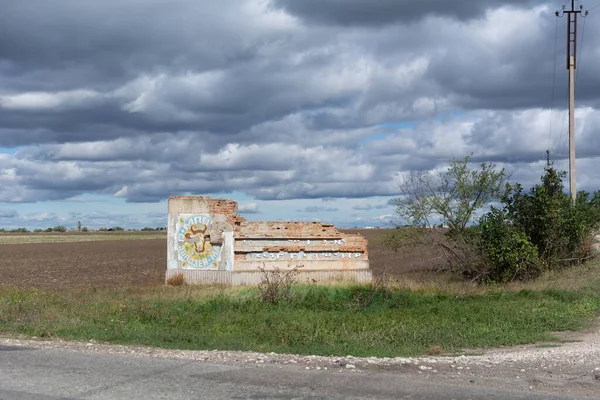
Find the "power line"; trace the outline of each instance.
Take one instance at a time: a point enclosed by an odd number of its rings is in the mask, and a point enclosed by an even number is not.
[[[553,118],[552,118],[554,102],[555,95],[556,77],[556,61],[557,55],[558,33],[558,19],[557,17],[555,27],[555,40],[554,49],[553,62],[554,66],[553,67],[552,90],[550,109],[550,122],[549,126],[548,145],[547,147],[549,152],[552,134],[552,130]]]
[[[579,64],[581,64],[581,58],[585,35],[585,29],[587,18],[583,18],[583,23],[581,35],[581,43],[579,47],[579,52],[578,59]],[[576,85],[577,87],[577,84],[580,68],[576,70],[575,86]]]

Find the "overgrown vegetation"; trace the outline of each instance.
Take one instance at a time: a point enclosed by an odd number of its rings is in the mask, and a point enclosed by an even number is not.
[[[531,278],[539,276],[542,271],[537,247],[531,242],[527,234],[510,222],[502,211],[492,208],[492,210],[481,218],[479,227],[481,238],[479,245],[474,251],[480,250],[484,259],[483,263],[486,268],[474,272],[481,274],[477,278],[485,278],[492,281],[505,282],[521,279]]]
[[[562,181],[566,174],[548,166],[540,182],[526,193],[520,184],[509,184],[503,170],[495,173],[493,164],[481,164],[477,170],[469,168],[470,157],[452,161],[447,172],[441,174],[435,179],[430,173],[413,173],[401,184],[403,196],[397,200],[398,213],[409,221],[415,228],[389,235],[384,241],[395,250],[409,246],[426,243],[441,248],[445,255],[443,268],[460,274],[466,278],[480,282],[504,282],[534,278],[544,271],[561,268],[585,261],[594,255],[593,243],[595,234],[600,224],[600,190],[592,195],[585,192],[580,192],[575,203],[564,192]],[[473,224],[472,218],[475,212],[493,199],[497,200],[501,207],[493,207]],[[432,228],[431,220],[436,220],[447,226],[446,230]]]
[[[184,275],[181,273],[175,275],[170,277],[166,280],[166,284],[172,286],[180,286],[184,284],[185,282]]]
[[[517,184],[503,200],[505,214],[510,222],[527,235],[533,245],[537,246],[540,258],[546,268],[551,269],[574,263],[578,263],[590,257],[592,253],[593,236],[598,228],[600,221],[600,192],[598,191],[592,195],[582,191],[578,193],[575,203],[565,194],[562,181],[565,176],[565,172],[558,172],[552,168],[547,168],[541,184],[534,186],[528,193],[524,193],[522,187]]]
[[[259,301],[276,305],[279,304],[291,304],[294,299],[292,292],[299,269],[303,267],[303,265],[298,265],[293,268],[288,270],[281,270],[278,266],[272,269],[268,269],[264,267],[259,267],[262,277],[260,284],[258,286]]]
[[[508,178],[504,170],[497,171],[494,163],[481,163],[478,170],[469,168],[471,157],[468,156],[460,160],[452,160],[448,170],[435,175],[428,171],[411,171],[400,184],[401,196],[395,201],[399,215],[414,226],[432,226],[440,223],[448,226],[450,230],[459,232],[466,229],[475,212],[494,199],[501,198],[508,189],[507,182]]]
[[[509,292],[500,291],[470,295],[436,292],[401,290],[388,287],[358,286],[294,286],[291,291],[294,301],[275,304],[258,300],[255,289],[239,289],[197,288],[185,286],[140,290],[121,289],[54,292],[0,288],[0,332],[46,337],[187,349],[243,350],[300,354],[374,356],[409,356],[425,354],[441,349],[450,354],[466,349],[513,345],[553,339],[550,332],[580,329],[592,321],[600,308],[600,298],[593,293],[557,290]]]

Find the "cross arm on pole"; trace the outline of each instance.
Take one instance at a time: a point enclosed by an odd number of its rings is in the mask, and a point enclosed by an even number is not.
[[[577,17],[580,16],[585,17],[589,14],[589,10],[583,10],[584,6],[580,4],[579,8],[575,7],[575,0],[571,0],[571,8],[569,11],[564,4],[561,10],[556,11],[556,16],[560,18],[567,15],[568,19],[567,30],[567,69],[571,69],[571,62],[573,68],[576,68],[577,56]]]

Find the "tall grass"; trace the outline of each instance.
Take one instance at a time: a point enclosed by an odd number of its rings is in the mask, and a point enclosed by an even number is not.
[[[375,290],[366,286],[296,286],[289,302],[277,304],[261,302],[255,289],[193,288],[185,286],[145,290],[119,290],[64,292],[48,292],[0,288],[0,332],[34,336],[145,345],[169,348],[196,349],[245,350],[302,354],[376,356],[409,356],[427,353],[433,347],[452,353],[467,349],[513,345],[553,339],[550,332],[583,328],[592,321],[600,309],[600,297],[589,291],[542,290],[538,292],[529,290],[515,292],[499,291],[480,294],[458,295],[436,291],[384,288]]]

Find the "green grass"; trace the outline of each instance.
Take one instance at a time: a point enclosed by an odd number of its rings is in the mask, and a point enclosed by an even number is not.
[[[506,291],[468,295],[398,289],[372,290],[364,286],[313,286],[296,288],[293,304],[272,305],[260,302],[252,289],[214,289],[185,287],[142,290],[123,290],[64,292],[48,292],[0,288],[0,332],[32,336],[144,345],[168,348],[195,349],[244,350],[302,354],[372,356],[413,356],[427,353],[432,346],[440,346],[444,353],[455,353],[463,350],[556,340],[550,332],[581,329],[592,322],[600,311],[600,297],[590,291],[551,290],[510,292]]]
[[[162,232],[150,233],[110,232],[105,233],[52,233],[48,234],[44,233],[20,233],[0,234],[0,244],[20,244],[43,243],[60,243],[79,242],[127,240],[153,239],[166,238],[166,233]]]

